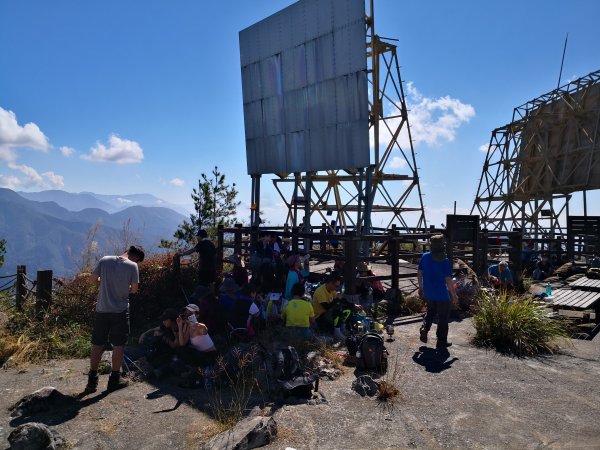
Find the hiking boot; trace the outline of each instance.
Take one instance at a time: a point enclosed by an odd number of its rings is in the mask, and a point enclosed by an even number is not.
[[[420,330],[420,341],[424,343],[427,343],[428,341],[428,330],[424,329],[426,328],[421,327]]]
[[[88,375],[88,379],[87,384],[84,390],[84,393],[87,394],[93,393],[97,391],[98,381],[98,376],[97,372],[92,373],[91,371]]]
[[[118,390],[127,387],[129,383],[128,382],[127,380],[122,379],[119,372],[112,372],[109,378],[107,386],[107,391],[110,392]]]
[[[438,340],[436,344],[436,348],[447,348],[453,345],[451,344],[453,343],[446,341],[448,340]]]

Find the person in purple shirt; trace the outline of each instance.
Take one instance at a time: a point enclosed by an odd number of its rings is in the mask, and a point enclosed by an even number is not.
[[[436,315],[438,316],[438,323],[436,333],[437,339],[436,348],[445,348],[452,345],[448,340],[448,326],[451,303],[457,303],[458,299],[452,281],[452,264],[446,256],[446,247],[444,235],[431,236],[430,252],[424,253],[418,267],[418,273],[419,297],[426,301],[427,309],[420,331],[420,341],[427,343],[429,331]]]

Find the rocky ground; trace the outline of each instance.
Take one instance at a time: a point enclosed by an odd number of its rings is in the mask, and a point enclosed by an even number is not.
[[[447,353],[434,350],[435,338],[427,346],[418,340],[418,322],[396,326],[395,342],[387,343],[391,356],[387,378],[401,388],[401,397],[391,409],[382,407],[374,398],[361,397],[350,389],[355,376],[352,368],[346,368],[343,376],[334,381],[321,381],[320,388],[326,402],[310,405],[280,406],[275,408],[274,417],[278,425],[278,437],[267,449],[297,448],[301,449],[408,448],[600,448],[600,388],[600,338],[590,341],[571,341],[561,354],[549,357],[520,359],[503,356],[473,347],[469,342],[473,331],[470,320],[451,323],[450,338],[454,343]],[[74,408],[34,417],[60,432],[70,448],[95,449],[144,448],[196,449],[220,431],[220,427],[208,414],[208,399],[203,390],[178,389],[171,380],[154,385],[138,381],[125,389],[109,394],[102,392],[88,396]],[[8,448],[7,435],[24,419],[12,418],[7,408],[22,397],[43,386],[54,386],[66,394],[77,394],[85,384],[86,361],[56,361],[23,369],[12,368],[0,371],[0,442]],[[102,387],[108,378],[104,375],[101,380]]]

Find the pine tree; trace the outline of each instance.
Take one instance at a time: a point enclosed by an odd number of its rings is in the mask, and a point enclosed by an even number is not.
[[[209,177],[203,172],[198,182],[198,188],[193,189],[191,196],[194,203],[195,213],[190,215],[189,220],[185,220],[178,228],[174,235],[179,242],[183,241],[189,244],[193,242],[195,237],[200,229],[205,229],[210,237],[215,239],[218,225],[231,226],[235,223],[237,210],[240,202],[236,200],[238,192],[235,187],[235,182],[231,186],[226,184],[226,178],[224,174],[220,173],[216,165]]]

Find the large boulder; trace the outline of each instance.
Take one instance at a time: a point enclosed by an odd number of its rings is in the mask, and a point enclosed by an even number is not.
[[[48,386],[40,389],[22,398],[9,408],[12,417],[17,417],[22,416],[26,417],[40,413],[42,413],[61,408],[72,406],[76,401],[73,397],[63,394],[54,387]]]
[[[203,450],[243,450],[252,449],[269,444],[275,437],[277,433],[277,425],[274,419],[270,417],[255,416],[246,418],[241,421],[233,428],[218,435],[205,444]]]
[[[21,425],[11,432],[8,438],[10,445],[10,449],[17,450],[47,450],[56,449],[65,444],[64,440],[56,431],[41,423],[32,422]]]

